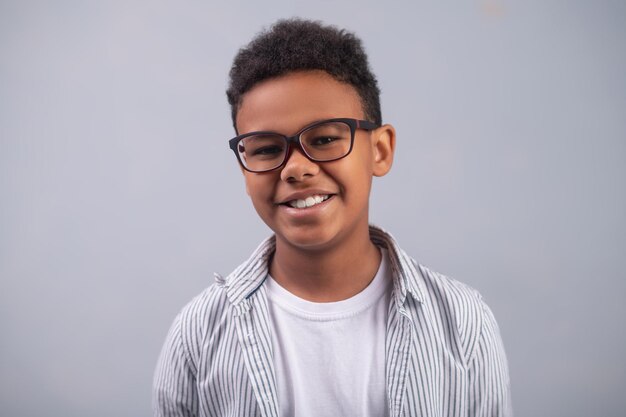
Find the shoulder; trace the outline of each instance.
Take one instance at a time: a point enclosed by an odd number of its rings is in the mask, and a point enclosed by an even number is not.
[[[444,331],[456,339],[460,349],[466,359],[472,357],[484,330],[486,320],[492,319],[493,317],[481,294],[477,290],[466,284],[430,269],[413,261],[419,273],[415,278],[422,281],[424,292],[424,302],[430,311],[436,318],[438,325],[442,326]]]
[[[415,279],[421,279],[426,290],[426,295],[430,301],[439,303],[453,310],[458,310],[461,314],[464,310],[468,316],[472,316],[472,313],[477,313],[482,309],[483,301],[481,294],[475,289],[464,283],[435,271],[425,266],[413,261],[420,275]]]
[[[219,282],[211,285],[198,294],[181,309],[176,319],[183,326],[188,328],[199,329],[207,327],[212,322],[228,310],[228,300],[223,286]]]
[[[200,353],[198,350],[204,340],[213,333],[218,330],[227,321],[230,310],[229,302],[224,289],[218,282],[209,286],[196,296],[184,306],[176,317],[173,324],[172,329],[178,338],[184,350],[188,352],[192,359],[196,359]]]

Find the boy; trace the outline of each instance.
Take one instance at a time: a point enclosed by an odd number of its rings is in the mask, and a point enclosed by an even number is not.
[[[159,416],[511,416],[507,364],[496,322],[476,290],[424,268],[407,256],[388,233],[368,224],[368,203],[372,177],[385,175],[392,166],[396,131],[381,119],[378,88],[359,40],[352,34],[314,22],[295,20],[280,21],[239,51],[231,70],[228,95],[236,137],[229,141],[245,177],[246,189],[258,214],[275,235],[263,242],[251,257],[226,278],[216,277],[217,282],[185,306],[170,330],[155,373],[154,409]]]

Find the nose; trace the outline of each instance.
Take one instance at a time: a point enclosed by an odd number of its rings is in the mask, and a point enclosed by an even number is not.
[[[281,180],[289,182],[298,181],[302,181],[309,177],[317,175],[319,171],[319,165],[306,157],[301,148],[297,147],[292,147],[290,154],[281,171]]]

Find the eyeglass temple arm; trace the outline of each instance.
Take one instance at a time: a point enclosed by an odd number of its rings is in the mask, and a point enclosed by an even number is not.
[[[374,123],[364,120],[356,120],[356,126],[358,129],[362,129],[371,130],[378,128],[379,126],[378,124]]]

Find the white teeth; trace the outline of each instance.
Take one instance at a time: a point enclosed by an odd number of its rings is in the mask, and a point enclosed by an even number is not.
[[[313,195],[315,196],[310,196],[305,199],[299,199],[288,202],[288,205],[294,208],[306,208],[311,207],[322,202],[326,200],[331,196],[327,195]]]

